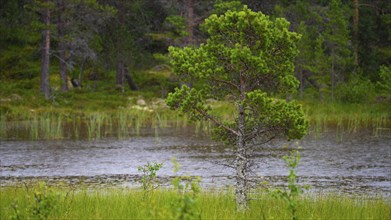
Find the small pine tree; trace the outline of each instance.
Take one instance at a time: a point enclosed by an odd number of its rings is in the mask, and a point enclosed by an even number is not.
[[[294,60],[298,52],[296,44],[301,36],[289,30],[289,22],[281,18],[273,20],[260,12],[254,12],[245,6],[242,11],[228,11],[220,16],[212,15],[205,21],[204,28],[208,33],[209,37],[206,43],[197,48],[192,46],[183,48],[170,47],[169,51],[174,72],[187,81],[202,83],[202,88],[190,88],[184,85],[168,95],[166,102],[170,107],[183,113],[188,113],[192,120],[209,120],[215,124],[214,134],[216,138],[235,148],[236,190],[236,201],[239,210],[243,210],[247,207],[248,175],[253,147],[261,145],[277,137],[285,137],[289,139],[300,139],[307,133],[308,122],[305,118],[301,106],[293,101],[289,102],[284,99],[277,99],[278,95],[291,93],[297,88],[299,83],[293,75],[294,67]],[[237,113],[229,120],[221,120],[214,109],[204,101],[208,98],[224,100],[230,104]]]

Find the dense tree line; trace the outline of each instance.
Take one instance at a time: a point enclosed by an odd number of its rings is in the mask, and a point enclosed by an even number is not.
[[[360,101],[360,91],[372,91],[377,84],[387,84],[386,80],[390,73],[391,48],[390,44],[391,16],[391,4],[382,0],[367,1],[363,0],[300,0],[296,1],[282,0],[273,1],[259,0],[212,0],[208,1],[194,0],[136,0],[132,1],[118,0],[1,0],[0,17],[0,71],[2,80],[30,79],[41,76],[41,92],[50,99],[50,74],[59,74],[62,81],[61,91],[67,92],[69,78],[74,78],[80,84],[85,80],[92,78],[96,80],[108,77],[108,73],[115,73],[115,84],[123,91],[126,83],[133,90],[139,89],[134,79],[131,70],[144,68],[159,64],[156,54],[166,55],[169,45],[179,46],[198,45],[206,40],[206,33],[202,31],[202,24],[205,18],[212,14],[220,14],[227,10],[240,10],[245,4],[254,11],[261,11],[272,18],[284,17],[291,22],[291,30],[302,34],[298,46],[300,53],[295,62],[295,73],[300,82],[300,97],[308,96],[323,100],[333,100],[337,98],[347,101]]]

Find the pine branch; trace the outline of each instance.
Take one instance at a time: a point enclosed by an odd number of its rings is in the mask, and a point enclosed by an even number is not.
[[[238,136],[240,135],[239,132],[225,125],[212,116],[208,114],[208,113],[201,109],[197,108],[195,110],[207,119],[212,121],[213,122],[217,125],[221,127],[235,135]]]

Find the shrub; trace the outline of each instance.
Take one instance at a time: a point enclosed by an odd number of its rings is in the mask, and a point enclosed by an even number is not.
[[[385,96],[386,97],[390,100],[391,98],[391,66],[381,66],[379,71],[380,81],[377,83],[379,87],[378,87],[380,91],[379,92],[380,94]]]
[[[336,91],[336,94],[339,101],[350,103],[361,103],[369,101],[374,98],[375,92],[375,85],[368,79],[366,79],[357,75],[354,75],[347,83],[339,85],[339,86]]]

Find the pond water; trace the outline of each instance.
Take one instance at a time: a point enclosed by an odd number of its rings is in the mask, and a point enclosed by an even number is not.
[[[0,150],[0,185],[6,185],[33,179],[40,179],[52,181],[63,180],[72,183],[102,184],[129,185],[135,185],[140,173],[136,168],[149,162],[164,162],[163,168],[158,172],[159,179],[163,182],[174,176],[171,158],[175,157],[181,165],[181,169],[178,175],[200,176],[204,187],[219,187],[231,186],[235,183],[234,170],[224,165],[233,160],[233,150],[211,140],[207,137],[202,135],[197,135],[191,130],[164,129],[160,131],[158,136],[153,132],[144,132],[144,135],[121,140],[107,138],[93,141],[83,140],[28,141],[12,140],[2,140]],[[340,193],[356,193],[391,195],[391,136],[376,137],[363,133],[345,136],[337,141],[335,133],[329,133],[316,139],[308,137],[301,141],[301,163],[298,168],[298,175],[301,184],[307,184],[315,191],[332,191]],[[274,186],[283,186],[288,172],[281,157],[288,152],[282,147],[286,144],[281,141],[275,141],[255,150],[254,158],[255,164],[252,168],[252,179],[259,181],[265,181]],[[294,148],[295,142],[288,145]]]

